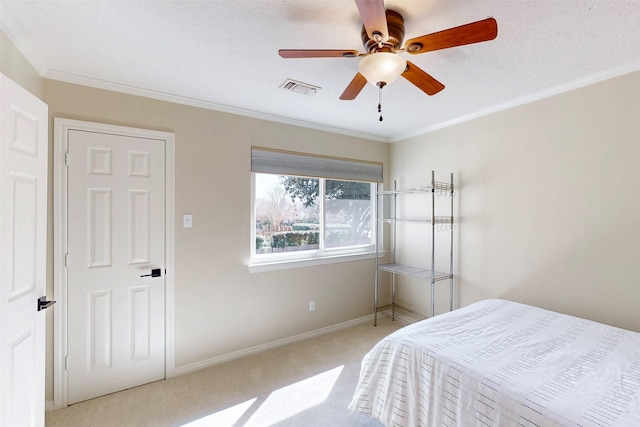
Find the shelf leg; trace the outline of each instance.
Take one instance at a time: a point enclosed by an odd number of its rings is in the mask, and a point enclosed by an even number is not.
[[[396,275],[392,273],[392,321],[395,321],[395,317],[396,299]]]
[[[454,252],[453,248],[454,242],[454,189],[453,172],[450,175],[450,228],[451,226],[450,233],[450,307],[449,311],[453,311],[453,296],[454,292],[453,279],[453,260]]]
[[[378,270],[377,267],[375,271],[374,288],[374,327],[377,326],[378,305]],[[376,258],[377,258],[377,254],[376,253]]]

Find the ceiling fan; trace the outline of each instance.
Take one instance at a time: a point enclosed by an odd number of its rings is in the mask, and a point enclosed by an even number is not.
[[[340,100],[354,100],[368,82],[381,89],[392,82],[400,75],[429,95],[433,95],[443,90],[445,86],[433,77],[398,54],[404,52],[414,55],[437,50],[492,40],[497,37],[497,24],[494,17],[410,39],[401,47],[405,33],[404,20],[401,14],[385,8],[384,0],[355,0],[363,25],[361,36],[366,53],[361,53],[356,50],[324,49],[279,49],[279,55],[284,58],[363,57],[358,64],[358,72],[341,95]],[[381,111],[380,104],[377,109]]]

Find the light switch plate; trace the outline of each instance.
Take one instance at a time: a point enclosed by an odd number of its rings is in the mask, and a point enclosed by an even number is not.
[[[192,218],[192,214],[184,214],[183,217],[183,227],[186,228],[191,228],[193,225]]]

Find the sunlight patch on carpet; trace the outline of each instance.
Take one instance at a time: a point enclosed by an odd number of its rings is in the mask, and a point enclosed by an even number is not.
[[[267,425],[272,425],[292,417],[324,402],[332,391],[344,367],[343,365],[336,368],[322,373],[274,391],[269,396],[250,419],[248,425],[262,426]]]
[[[228,426],[230,427],[237,423],[246,411],[256,402],[257,398],[254,398],[212,414],[182,425],[182,427],[209,427],[213,426],[224,427]]]

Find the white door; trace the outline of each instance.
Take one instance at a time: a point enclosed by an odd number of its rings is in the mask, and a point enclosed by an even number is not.
[[[79,130],[68,130],[68,252],[67,267],[68,341],[67,404],[74,403],[164,378],[165,294],[164,266],[165,254],[165,180],[165,141],[137,137]]]
[[[45,311],[38,311],[38,298],[45,295],[46,281],[47,199],[48,131],[48,110],[46,105],[0,72],[0,301],[0,426],[44,426],[45,342]]]

